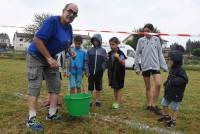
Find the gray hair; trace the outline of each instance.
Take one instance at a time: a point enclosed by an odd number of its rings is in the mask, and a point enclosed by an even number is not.
[[[70,5],[74,3],[70,3],[66,4],[63,10],[64,12],[69,6]]]

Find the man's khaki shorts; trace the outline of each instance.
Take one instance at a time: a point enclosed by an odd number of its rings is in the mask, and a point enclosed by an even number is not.
[[[52,69],[45,59],[34,55],[27,54],[27,67],[28,85],[28,94],[32,96],[39,96],[42,83],[43,79],[45,79],[48,88],[48,92],[51,93],[59,93],[60,91],[61,86],[60,81],[60,76],[59,69]]]

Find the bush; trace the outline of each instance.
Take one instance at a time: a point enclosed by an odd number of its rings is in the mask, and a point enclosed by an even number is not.
[[[200,57],[200,48],[196,48],[198,49],[194,49],[192,52],[193,55],[196,56]]]

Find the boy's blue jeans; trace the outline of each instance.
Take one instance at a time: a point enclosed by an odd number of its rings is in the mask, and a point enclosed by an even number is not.
[[[161,105],[165,107],[171,106],[169,107],[173,108],[171,109],[176,112],[179,111],[179,104],[181,103],[173,101],[166,100],[168,99],[163,98],[161,102]]]
[[[82,84],[82,74],[71,74],[69,79],[69,83],[70,89],[80,89]]]

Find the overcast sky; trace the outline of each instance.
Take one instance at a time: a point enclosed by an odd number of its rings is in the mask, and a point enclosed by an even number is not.
[[[66,3],[72,2],[77,4],[79,8],[79,12],[78,16],[72,24],[74,29],[86,29],[103,30],[126,31],[131,31],[140,27],[143,27],[145,23],[151,23],[161,31],[161,32],[174,34],[179,33],[200,34],[200,0],[67,0],[14,0],[10,1],[6,0],[0,0],[0,16],[1,20],[0,23],[0,33],[4,32],[8,33],[12,41],[14,31],[20,31],[20,29],[14,28],[5,28],[1,27],[3,25],[24,26],[31,23],[33,19],[33,15],[36,13],[43,13],[41,12],[50,13],[56,15],[60,15]],[[184,45],[186,40],[189,38],[181,37],[162,37],[170,42],[168,43],[177,42]],[[106,41],[112,36],[118,36],[121,40],[128,35],[114,34],[103,34],[103,40]],[[200,40],[200,38],[190,38],[193,40]],[[90,33],[91,36],[94,33]]]

